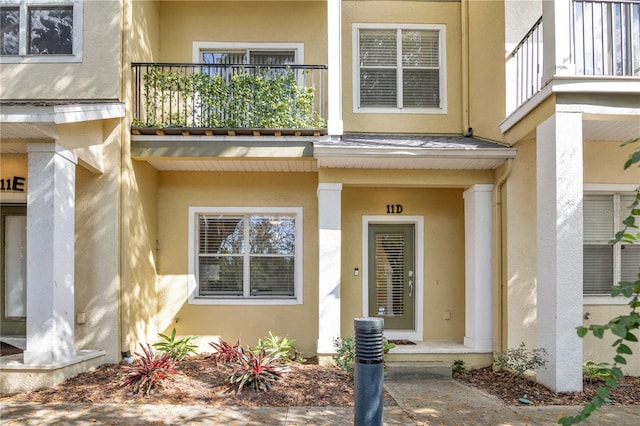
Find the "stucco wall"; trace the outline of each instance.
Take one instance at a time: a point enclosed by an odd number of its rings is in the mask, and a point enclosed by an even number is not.
[[[192,62],[192,42],[197,41],[222,42],[290,42],[304,43],[304,64],[327,64],[326,35],[326,2],[288,2],[284,1],[268,2],[180,2],[162,2],[160,9],[161,45],[160,60],[167,62]]]
[[[503,349],[515,347],[522,341],[530,348],[534,348],[536,343],[536,248],[535,181],[532,177],[536,175],[536,144],[534,139],[526,139],[514,145],[518,150],[518,156],[513,165],[513,169],[506,186],[506,198],[508,205],[506,215],[508,263],[507,268],[507,304],[505,310],[507,317],[507,338]],[[630,147],[620,148],[621,141],[585,141],[584,146],[584,184],[594,183],[605,184],[640,184],[640,173],[637,168],[623,171],[622,167],[631,151]],[[592,304],[587,297],[584,303],[584,312],[588,312],[589,319],[585,319],[585,325],[605,323],[614,317],[629,311],[628,306],[622,303],[612,304],[605,303]],[[589,337],[584,340],[584,360],[611,361],[614,354],[611,348],[612,339],[606,338],[602,340]],[[625,372],[632,374],[640,374],[640,348],[634,345],[634,355],[629,358],[629,364],[625,368]]]
[[[0,69],[0,79],[3,83],[1,99],[118,99],[120,94],[120,85],[121,19],[122,3],[118,0],[93,0],[83,2],[83,49],[81,62],[67,63],[33,63],[11,64],[3,63]]]
[[[446,133],[461,133],[461,109],[460,100],[461,96],[460,81],[461,77],[460,32],[460,2],[403,2],[401,7],[395,1],[342,1],[342,41],[343,53],[342,57],[343,79],[343,116],[345,132]],[[403,24],[446,24],[446,46],[447,96],[448,110],[447,114],[387,114],[353,113],[353,54],[353,46],[352,23]]]
[[[121,304],[123,326],[122,345],[124,350],[139,351],[139,344],[157,340],[158,327],[157,313],[158,299],[156,267],[157,231],[157,190],[159,179],[159,173],[146,163],[134,162],[127,166],[123,172],[123,191],[122,242],[122,277]]]
[[[507,243],[507,270],[506,283],[507,301],[506,306],[507,324],[506,341],[502,342],[504,349],[517,347],[523,341],[528,349],[536,348],[536,200],[536,145],[534,140],[524,140],[517,144],[518,155],[513,164],[512,172],[507,182],[505,191],[508,204],[508,209],[505,216],[507,231],[506,239]]]
[[[306,355],[315,355],[318,325],[318,275],[317,179],[315,174],[288,173],[199,173],[162,172],[160,176],[160,184],[158,192],[158,323],[160,332],[170,331],[175,326],[179,335],[198,335],[203,351],[218,336],[233,343],[240,336],[243,343],[253,346],[270,331],[277,335],[285,335],[296,340],[296,347]],[[188,305],[187,273],[188,269],[188,210],[189,206],[276,206],[281,207],[294,206],[303,208],[303,305]]]
[[[121,128],[117,120],[97,122],[98,126],[91,137],[102,140],[103,153],[102,158],[106,167],[104,173],[92,173],[79,165],[76,169],[76,187],[75,226],[76,230],[75,247],[75,313],[85,313],[86,323],[76,323],[76,346],[80,349],[98,349],[106,351],[105,362],[116,362],[120,361],[119,344],[120,321],[119,312],[119,241],[120,194],[119,190],[120,164],[120,134]],[[75,130],[67,129],[70,139],[88,136],[83,126]]]
[[[362,275],[354,276],[354,268],[358,266],[361,270],[367,266],[362,265],[362,215],[385,215],[387,204],[401,204],[403,208],[403,215],[419,215],[424,217],[424,296],[421,302],[424,307],[424,320],[423,324],[425,340],[451,340],[462,341],[464,334],[464,287],[465,289],[463,191],[459,189],[431,189],[344,187],[342,193],[342,253],[342,292],[341,333],[346,336],[354,334],[353,319],[363,317],[362,306],[363,285]]]
[[[469,1],[469,125],[473,130],[475,136],[500,142],[503,138],[498,125],[505,117],[505,56],[503,51],[496,47],[504,45],[504,29],[499,25],[488,25],[487,22],[504,22],[504,12],[502,3],[498,1]]]

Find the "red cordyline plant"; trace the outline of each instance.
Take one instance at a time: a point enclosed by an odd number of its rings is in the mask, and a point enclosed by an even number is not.
[[[125,375],[122,379],[121,386],[132,386],[134,394],[141,393],[148,395],[154,387],[161,386],[162,381],[177,373],[174,362],[171,358],[169,354],[157,354],[153,352],[151,345],[147,344],[146,347],[141,344],[143,354],[135,353],[140,358],[131,365],[124,366]]]
[[[269,353],[262,349],[254,351],[240,347],[238,349],[239,356],[236,361],[229,364],[233,368],[230,378],[231,385],[237,388],[237,393],[241,393],[242,389],[246,386],[258,391],[268,391],[276,381],[282,379],[282,374],[286,369],[277,353]]]
[[[224,365],[235,362],[239,357],[241,353],[240,338],[238,338],[237,343],[233,346],[227,342],[220,338],[218,342],[209,342],[210,346],[214,349],[214,353],[210,357],[213,361],[216,367],[220,364]]]

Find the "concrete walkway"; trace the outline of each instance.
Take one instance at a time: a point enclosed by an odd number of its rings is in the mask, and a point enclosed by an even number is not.
[[[112,404],[40,404],[26,403],[14,404],[2,403],[0,407],[0,425],[193,425],[197,424],[216,425],[353,425],[354,408],[328,407],[323,408],[305,407],[250,407],[218,408],[211,406]],[[453,380],[385,380],[385,387],[397,402],[398,406],[384,408],[384,425],[515,425],[553,425],[562,413],[575,414],[580,407],[515,407],[507,406],[491,396],[465,386]],[[640,406],[625,407],[607,407],[604,411],[596,413],[585,424],[596,425],[640,426]]]

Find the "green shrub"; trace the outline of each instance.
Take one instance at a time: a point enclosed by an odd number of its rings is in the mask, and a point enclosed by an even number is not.
[[[238,347],[238,356],[236,360],[228,364],[232,368],[232,372],[230,376],[230,382],[232,386],[236,387],[237,393],[241,393],[244,387],[247,386],[257,391],[268,391],[276,381],[282,379],[282,373],[285,369],[277,353],[268,353],[263,349],[253,351]]]
[[[334,338],[333,342],[336,349],[336,354],[332,357],[337,366],[341,369],[352,375],[354,372],[355,350],[355,338],[354,336],[342,338],[340,337]]]
[[[258,344],[255,349],[255,351],[264,350],[268,353],[272,353],[277,354],[279,358],[284,362],[298,361],[302,358],[301,354],[296,349],[294,345],[295,341],[294,339],[289,339],[286,337],[282,337],[276,336],[270,331],[268,335],[264,339],[259,339]]]
[[[507,369],[512,371],[519,377],[523,378],[526,371],[533,370],[546,367],[547,361],[547,354],[545,348],[540,348],[532,350],[527,349],[523,341],[518,348],[511,348],[505,353],[497,353],[493,364],[500,369]]]
[[[231,363],[236,362],[239,357],[241,353],[240,339],[239,337],[234,347],[227,342],[220,338],[218,342],[209,342],[210,346],[215,350],[210,357],[213,361],[216,367],[220,364],[225,365]]]
[[[466,369],[464,360],[458,359],[457,359],[453,361],[452,370],[456,372],[462,372]]]
[[[590,383],[593,383],[597,381],[605,381],[610,375],[611,364],[602,362],[600,363],[596,363],[593,361],[588,361],[583,364],[583,373],[584,379]]]
[[[152,349],[150,345],[144,346],[141,344],[143,354],[135,353],[139,358],[132,364],[123,367],[125,374],[120,383],[121,386],[132,386],[134,395],[140,392],[146,395],[150,394],[153,388],[161,385],[161,383],[172,375],[177,373],[174,362],[168,354],[157,355]]]
[[[159,336],[164,340],[153,344],[153,347],[159,351],[169,355],[173,361],[181,361],[191,354],[196,354],[197,346],[191,342],[198,337],[194,336],[186,336],[180,339],[176,339],[176,330],[174,327],[170,336],[168,336],[160,333]]]
[[[354,336],[349,337],[342,338],[340,337],[334,338],[333,342],[336,349],[336,354],[332,357],[337,366],[353,376],[354,371],[355,353],[356,345]],[[383,337],[383,354],[387,354],[390,350],[397,346]]]

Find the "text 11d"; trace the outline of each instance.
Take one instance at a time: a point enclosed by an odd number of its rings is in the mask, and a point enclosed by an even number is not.
[[[399,204],[394,204],[396,205],[390,204],[386,206],[386,213],[389,214],[401,214],[403,211],[403,206]]]

